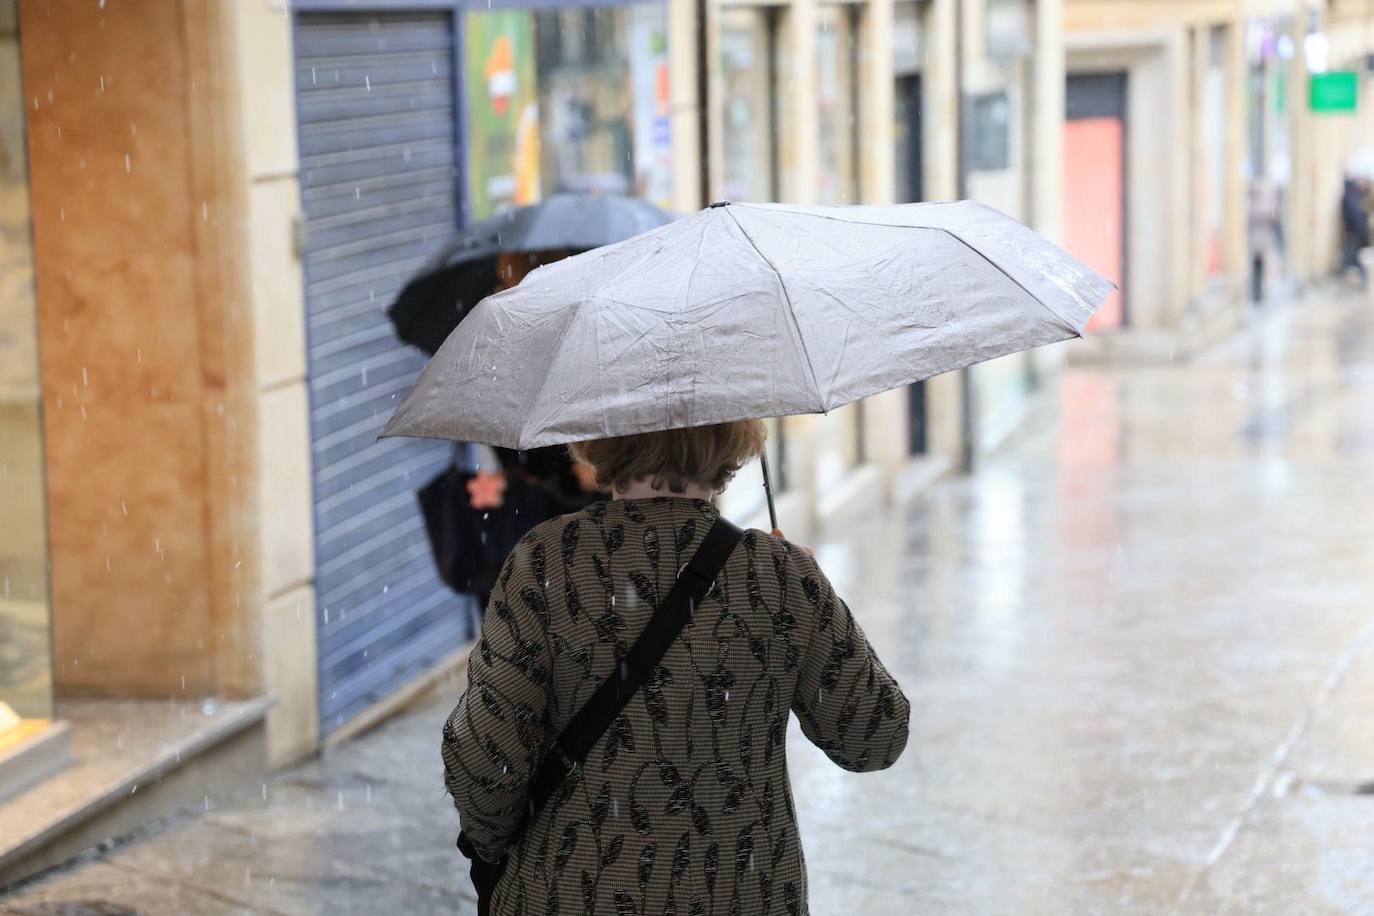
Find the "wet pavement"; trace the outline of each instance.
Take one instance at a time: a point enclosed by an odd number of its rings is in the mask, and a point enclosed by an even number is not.
[[[818,544],[816,552],[914,703],[906,756],[889,772],[858,776],[835,769],[794,730],[789,750],[815,914],[1374,913],[1374,308],[1346,294],[1289,306],[1226,345],[1189,363],[1127,370],[1075,369],[1063,376],[1060,404],[1043,408],[1016,439],[972,478],[949,480],[891,516],[849,525]],[[454,839],[456,821],[439,782],[438,728],[453,698],[422,707],[332,754],[0,899],[0,913],[60,913],[62,902],[97,901],[142,913],[473,913]]]

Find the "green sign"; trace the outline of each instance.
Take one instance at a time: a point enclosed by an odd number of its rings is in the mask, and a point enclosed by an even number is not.
[[[526,11],[471,12],[466,21],[467,172],[470,216],[475,220],[540,199],[540,144],[533,13]]]
[[[1353,112],[1357,110],[1359,79],[1358,73],[1351,71],[1341,71],[1311,75],[1309,82],[1309,99],[1310,109],[1314,112]]]

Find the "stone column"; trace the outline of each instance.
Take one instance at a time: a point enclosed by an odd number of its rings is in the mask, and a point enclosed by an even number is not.
[[[869,0],[861,10],[858,39],[860,43],[858,86],[859,109],[857,113],[860,142],[859,187],[861,203],[891,203],[894,195],[895,165],[895,84],[893,48],[893,0]],[[891,467],[903,464],[907,457],[908,391],[903,388],[868,398],[863,405],[865,454],[868,461]]]
[[[1190,135],[1189,180],[1189,205],[1186,214],[1190,242],[1189,246],[1187,304],[1190,308],[1204,295],[1207,285],[1207,261],[1209,242],[1208,198],[1212,181],[1207,140],[1207,119],[1206,89],[1210,58],[1210,29],[1205,23],[1189,29],[1189,62],[1188,81],[1190,104],[1188,123]]]
[[[925,195],[928,200],[951,200],[957,198],[959,189],[958,109],[962,82],[958,69],[956,0],[929,0],[925,5],[922,41],[926,56],[923,78],[923,142]],[[927,441],[930,452],[957,464],[961,457],[963,436],[960,374],[956,372],[936,376],[927,383]]]
[[[792,0],[782,11],[779,32],[779,63],[778,90],[782,95],[777,136],[781,174],[782,199],[790,203],[805,204],[814,202],[818,183],[819,148],[817,53],[817,0]]]
[[[1244,19],[1238,17],[1225,27],[1226,129],[1224,219],[1223,247],[1226,271],[1233,289],[1235,301],[1242,307],[1249,294],[1249,253],[1247,231],[1248,190],[1246,177],[1247,141],[1247,100],[1248,72],[1246,60]]]
[[[1066,68],[1063,25],[1065,0],[1035,0],[1035,50],[1033,59],[1030,114],[1029,211],[1032,227],[1052,240],[1060,241],[1062,234],[1063,176],[1063,138],[1065,114]]]
[[[712,153],[717,145],[714,137],[702,137],[700,120],[703,107],[711,117],[710,100],[700,98],[700,63],[703,56],[709,61],[713,60],[715,28],[718,21],[716,0],[708,0],[703,4],[707,14],[705,24],[700,23],[698,0],[668,0],[668,33],[670,120],[675,206],[680,212],[691,212],[704,205],[710,190],[701,186],[702,160],[707,156],[713,181],[720,162]],[[706,55],[702,55],[699,45],[703,38],[707,41]],[[716,68],[709,68],[706,77],[710,80]]]
[[[861,9],[858,40],[860,44],[858,86],[859,110],[856,114],[860,139],[859,188],[861,203],[891,203],[894,194],[895,142],[895,79],[893,65],[893,0],[869,0]]]
[[[1304,283],[1311,275],[1310,246],[1312,190],[1309,172],[1312,124],[1307,105],[1308,79],[1302,46],[1306,35],[1306,16],[1294,16],[1289,34],[1294,46],[1293,57],[1286,62],[1287,79],[1286,102],[1289,136],[1290,178],[1287,190],[1287,217],[1285,231],[1287,267],[1291,276]]]

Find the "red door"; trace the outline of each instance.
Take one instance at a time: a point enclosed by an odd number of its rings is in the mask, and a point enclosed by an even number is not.
[[[1066,249],[1119,287],[1104,302],[1087,327],[1091,331],[1108,331],[1124,326],[1126,315],[1123,293],[1125,270],[1125,77],[1121,73],[1069,77],[1066,122],[1064,130],[1064,216]]]
[[[1067,250],[1103,276],[1121,286],[1123,277],[1123,171],[1122,166],[1124,131],[1120,119],[1106,117],[1071,121],[1066,124],[1064,141],[1065,245]],[[1121,293],[1118,289],[1106,299],[1088,324],[1090,332],[1121,328],[1124,318]]]

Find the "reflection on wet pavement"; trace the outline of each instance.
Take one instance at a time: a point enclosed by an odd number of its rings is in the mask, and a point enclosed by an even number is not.
[[[789,755],[810,873],[812,913],[1369,913],[1374,907],[1374,507],[1374,317],[1363,299],[1294,306],[1261,322],[1242,338],[1190,363],[1124,370],[1074,369],[1062,378],[1060,398],[973,478],[948,481],[902,510],[833,533],[816,551],[913,702],[911,741],[901,762],[885,773],[859,776],[839,771],[793,731]],[[45,902],[100,898],[145,912],[472,912],[461,861],[451,847],[456,823],[440,789],[436,738],[447,697],[319,761],[2,901],[0,908],[40,913]]]
[[[913,698],[913,730],[906,757],[892,771],[856,783],[798,742],[794,775],[810,867],[814,912],[1029,913],[1102,912],[1374,912],[1374,797],[1320,788],[1357,787],[1374,777],[1374,410],[1373,319],[1364,300],[1295,307],[1194,364],[1127,370],[1073,370],[1063,379],[1061,408],[973,478],[948,483],[895,519],[865,532],[848,590],[872,640]],[[905,551],[895,559],[882,546],[905,538]]]

